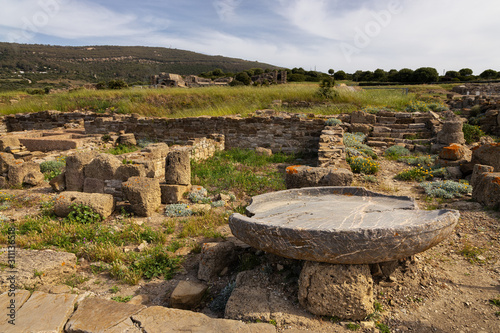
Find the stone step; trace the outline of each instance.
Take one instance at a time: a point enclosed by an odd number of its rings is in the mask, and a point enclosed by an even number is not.
[[[366,145],[373,147],[387,147],[389,144],[387,142],[383,141],[367,141]]]

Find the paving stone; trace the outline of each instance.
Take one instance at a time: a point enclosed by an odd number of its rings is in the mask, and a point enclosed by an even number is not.
[[[423,251],[439,243],[451,233],[458,221],[459,212],[454,210],[440,210],[428,211],[418,210],[412,198],[406,197],[389,196],[354,187],[317,187],[280,191],[252,197],[252,204],[246,208],[251,217],[235,213],[230,218],[229,223],[232,233],[239,239],[256,248],[288,258],[342,264],[366,264],[391,261],[401,259]]]
[[[73,312],[77,295],[67,294],[56,295],[35,291],[24,305],[16,312],[15,325],[0,323],[0,332],[7,333],[62,333],[65,323]]]
[[[146,308],[145,306],[139,305],[121,303],[113,301],[96,298],[86,298],[80,305],[66,325],[64,330],[68,333],[85,333],[108,332],[123,332],[127,328],[133,329],[127,323],[131,316]],[[120,325],[119,328],[115,326]]]
[[[132,316],[132,320],[137,323],[144,332],[151,333],[175,333],[179,332],[202,333],[276,333],[275,327],[271,324],[257,323],[246,324],[240,321],[225,319],[217,319],[211,318],[203,314],[184,310],[167,308],[158,306],[152,306]]]
[[[180,281],[177,285],[171,295],[170,300],[171,307],[181,309],[187,309],[187,310],[196,308],[200,303],[208,288],[209,287],[203,284],[190,281]]]
[[[2,318],[0,321],[0,328],[3,325],[8,325],[8,321],[13,319],[17,316],[13,313],[19,310],[22,306],[29,298],[31,294],[29,290],[15,290],[14,288],[10,291],[8,291],[0,295],[0,308],[5,311],[6,316],[2,316]]]

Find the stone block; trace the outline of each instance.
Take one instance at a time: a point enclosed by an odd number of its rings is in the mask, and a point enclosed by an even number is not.
[[[15,325],[0,322],[0,331],[6,333],[31,332],[52,332],[56,333],[63,332],[64,326],[66,322],[73,312],[77,295],[69,294],[63,294],[59,295],[43,293],[39,291],[35,291],[28,300],[17,312],[15,318]]]
[[[19,147],[21,144],[18,138],[13,136],[7,136],[3,137],[0,137],[0,152],[1,152],[5,151],[7,147]]]
[[[208,288],[205,284],[198,283],[191,281],[180,281],[175,288],[171,295],[170,300],[170,304],[172,308],[183,309],[190,310],[196,308],[201,302]]]
[[[359,123],[370,124],[375,124],[376,120],[376,116],[362,111],[354,111],[351,115],[351,124]]]
[[[85,178],[83,192],[88,193],[104,193],[105,184],[104,180],[95,178]]]
[[[153,143],[142,149],[141,152],[150,153],[153,159],[165,159],[169,151],[170,150],[168,145],[167,144],[162,142],[163,143]]]
[[[489,165],[493,167],[495,172],[500,172],[500,143],[489,143],[476,147],[472,149],[472,163],[477,164]]]
[[[353,177],[352,172],[346,169],[339,168],[323,167],[295,166],[286,167],[286,173],[285,178],[287,189],[296,188],[322,186],[348,186],[352,183]]]
[[[449,145],[453,143],[461,144],[465,143],[464,135],[462,130],[463,124],[461,121],[445,121],[442,128],[440,132],[437,133],[437,142],[441,144]]]
[[[369,134],[371,132],[372,128],[372,126],[367,124],[358,123],[354,123],[350,125],[350,132],[355,133],[360,132],[365,134]]]
[[[134,331],[134,327],[130,317],[138,313],[147,307],[140,305],[126,304],[108,300],[93,298],[86,298],[79,306],[65,326],[65,332],[70,333],[93,332],[141,332],[140,330]],[[116,327],[129,319],[130,327],[121,327],[121,330],[116,330]],[[161,325],[165,325],[164,321]]]
[[[256,154],[259,156],[272,156],[272,150],[267,148],[260,147],[256,147],[258,148],[255,148]]]
[[[117,142],[119,144],[130,146],[135,146],[137,143],[134,133],[128,133],[126,134],[122,134],[118,137]]]
[[[324,316],[336,316],[343,319],[362,320],[367,316],[373,312],[373,282],[369,266],[367,265],[336,265],[314,262],[306,262],[301,272],[299,280],[299,300],[300,304],[313,314]]]
[[[86,165],[84,170],[85,178],[94,178],[104,180],[110,179],[114,179],[114,177],[118,168],[123,165],[122,161],[115,156],[110,154],[101,154],[96,157],[87,165]]]
[[[87,164],[96,156],[96,152],[87,151],[82,152],[78,152],[73,155],[67,156],[66,161],[65,179],[66,181],[66,190],[71,191],[82,191],[84,183],[84,169]]]
[[[2,152],[0,152],[0,175],[8,173],[9,168],[10,167],[8,166],[15,165],[16,160],[13,155],[8,153]]]
[[[452,144],[450,145],[445,147],[440,151],[439,156],[441,159],[455,161],[466,159],[470,160],[472,153],[469,149],[459,144]]]
[[[65,191],[56,196],[54,208],[55,214],[60,217],[66,217],[72,210],[71,205],[83,205],[88,206],[97,213],[104,219],[110,216],[114,210],[114,200],[113,196],[108,194],[75,192],[71,191]]]
[[[232,242],[226,241],[228,242],[214,243],[204,243],[202,247],[201,257],[199,265],[198,276],[198,280],[210,281],[215,278],[226,268],[228,268],[236,262],[237,256],[235,250],[235,246]]]
[[[43,174],[41,173],[39,164],[34,162],[24,162],[21,160],[16,160],[14,164],[10,165],[7,178],[10,185],[14,186],[19,185],[26,184],[35,186],[39,185],[43,182],[44,178]]]
[[[494,172],[494,168],[491,166],[487,165],[475,164],[473,167],[473,171],[470,183],[473,187],[476,186],[476,182],[479,176],[485,173],[490,173]]]
[[[495,209],[500,208],[500,172],[485,172],[472,177],[474,177],[474,183],[472,195],[473,199],[488,207],[494,208]]]
[[[161,203],[164,204],[173,204],[177,203],[183,199],[183,195],[190,190],[190,186],[182,185],[176,185],[160,184],[161,194]]]
[[[191,177],[190,154],[190,149],[178,149],[170,151],[167,155],[165,166],[165,183],[172,185],[187,185],[191,184]]]
[[[65,190],[66,186],[65,172],[62,172],[62,173],[52,179],[49,183],[52,189],[56,192],[61,192]]]
[[[122,184],[122,190],[125,198],[130,202],[133,212],[138,216],[150,216],[161,206],[161,191],[159,181],[156,179],[141,177],[132,177]]]
[[[146,177],[146,170],[144,165],[138,164],[123,164],[117,168],[114,178],[122,181],[126,181],[131,177]]]
[[[7,322],[15,318],[15,314],[11,315],[10,311],[13,303],[15,307],[15,311],[19,310],[22,306],[29,298],[31,294],[29,290],[16,290],[13,296],[11,292],[6,292],[0,295],[0,307],[6,311],[5,315],[0,320],[0,329],[8,325],[12,326],[13,325]]]

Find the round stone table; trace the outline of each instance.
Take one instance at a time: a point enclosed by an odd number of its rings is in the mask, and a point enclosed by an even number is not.
[[[229,220],[231,231],[239,239],[255,248],[289,258],[336,264],[368,264],[392,261],[405,258],[425,250],[439,243],[451,233],[459,219],[459,212],[455,210],[419,210],[412,198],[400,196],[390,196],[373,192],[357,187],[314,187],[279,191],[253,197],[251,205],[247,207],[248,216],[233,214]]]

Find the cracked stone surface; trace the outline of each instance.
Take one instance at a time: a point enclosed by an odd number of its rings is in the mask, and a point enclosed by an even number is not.
[[[230,218],[229,224],[232,232],[237,238],[256,248],[288,258],[338,264],[368,264],[398,260],[418,253],[438,244],[450,234],[458,221],[459,212],[455,210],[439,210],[429,211],[419,210],[412,198],[399,196],[388,196],[357,187],[313,187],[275,192],[257,196],[252,198],[252,204],[246,208],[250,217],[234,213]]]

